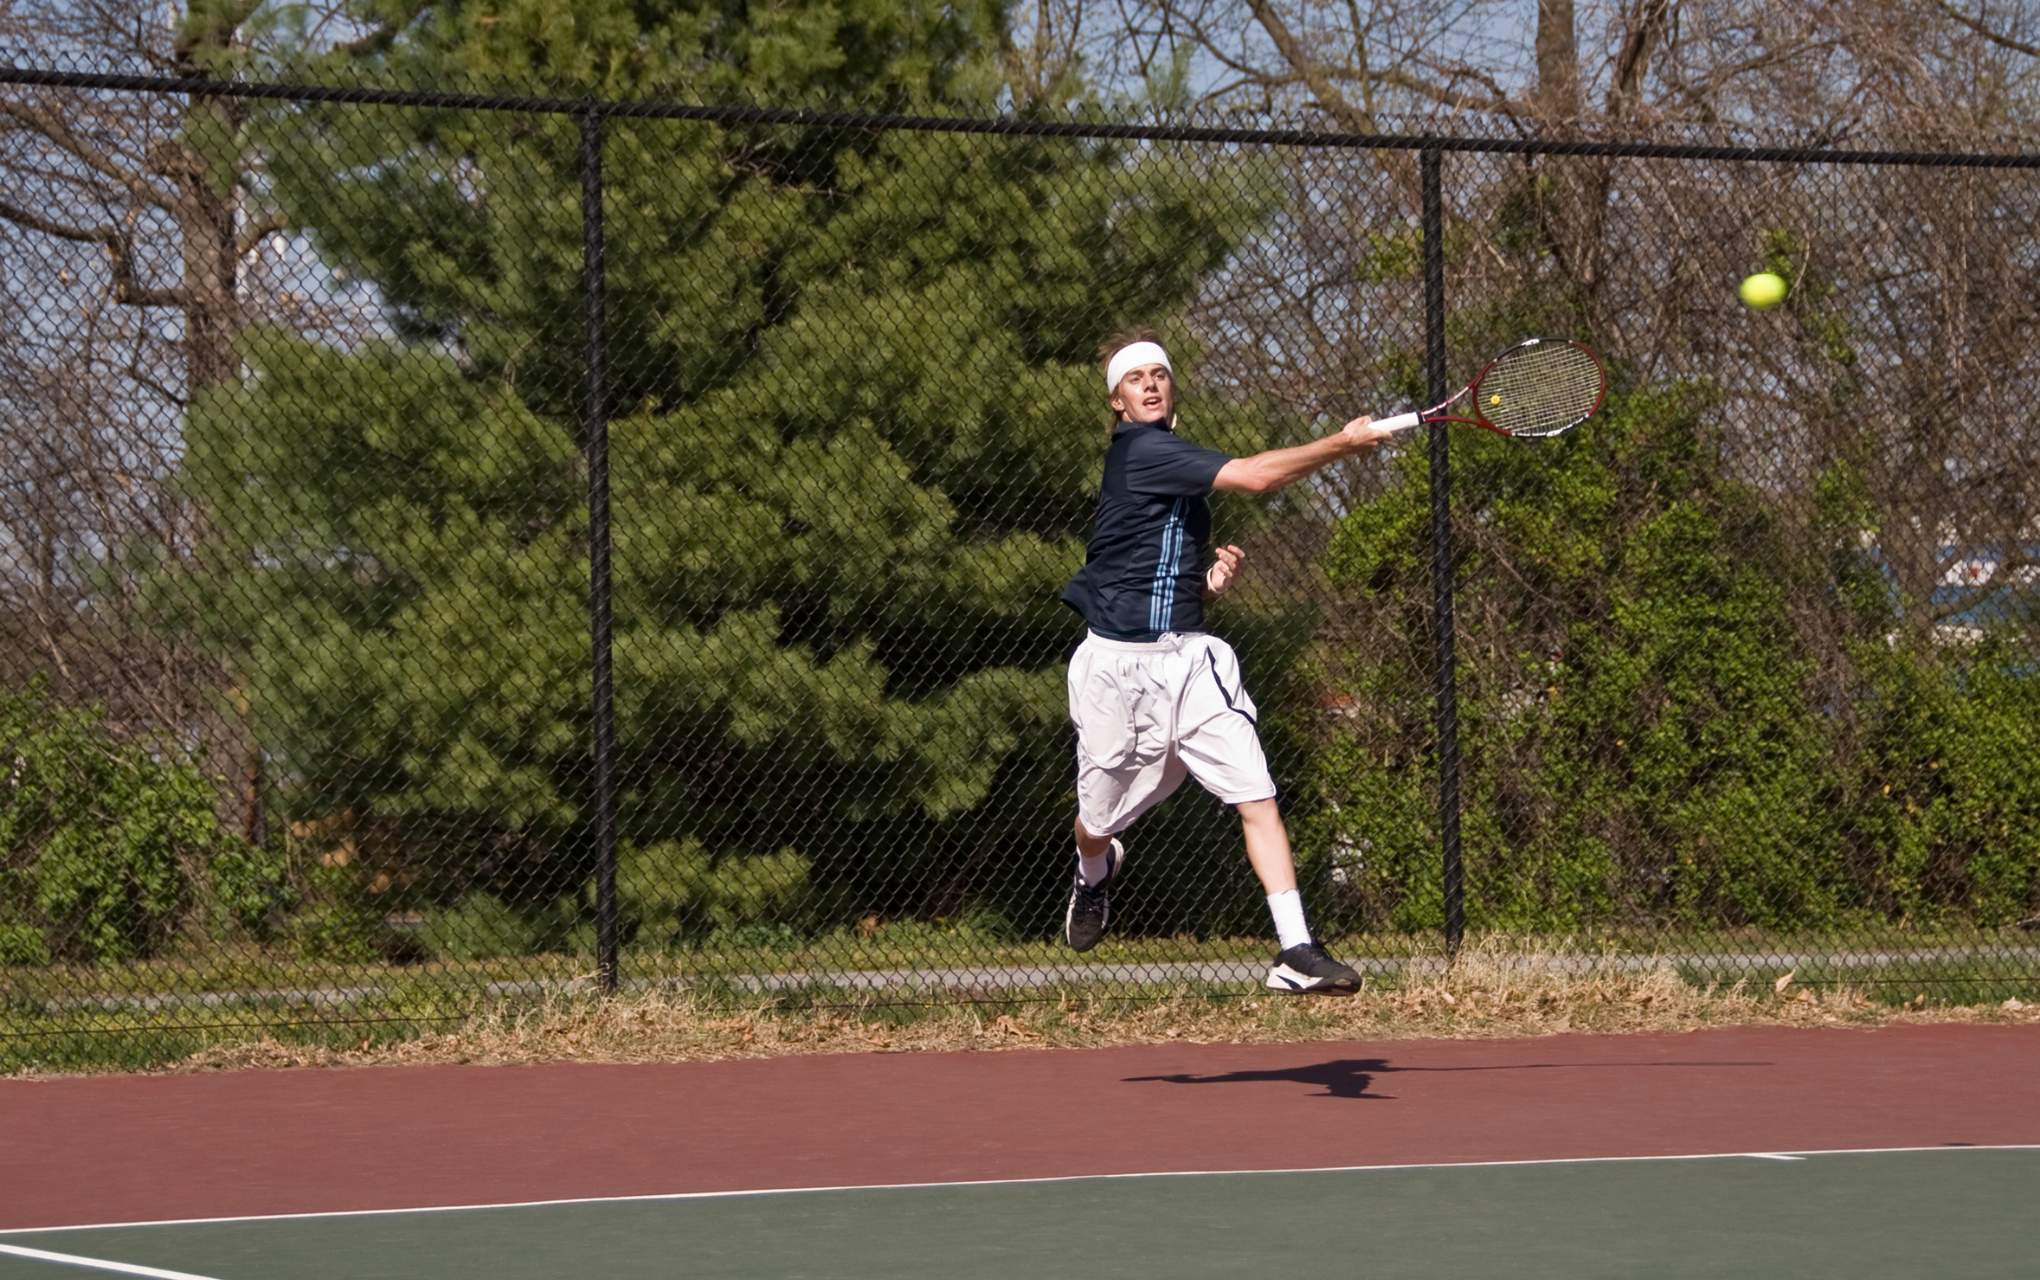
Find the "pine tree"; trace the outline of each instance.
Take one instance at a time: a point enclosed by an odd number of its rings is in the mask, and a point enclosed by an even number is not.
[[[1062,662],[1077,628],[1055,594],[1080,560],[1106,418],[1090,349],[1116,323],[1165,320],[1258,218],[1268,185],[1223,156],[1064,140],[616,119],[606,121],[605,192],[620,821],[631,859],[773,867],[811,877],[817,894],[724,892],[726,924],[753,898],[847,913],[891,905],[950,912],[1059,874],[1068,805]],[[400,846],[420,890],[447,898],[474,885],[536,904],[580,891],[589,869],[588,641],[578,120],[499,112],[326,108],[292,117],[272,143],[277,191],[334,267],[374,283],[396,330],[387,342],[351,351],[272,331],[245,344],[253,380],[194,409],[188,479],[221,517],[210,551],[237,582],[192,624],[247,651],[249,688],[299,817],[373,821]],[[446,87],[548,81],[615,99],[669,96],[987,115],[998,110],[999,7],[862,0],[782,8],[526,0],[378,15],[402,34],[387,50],[388,74]],[[1282,425],[1213,406],[1198,437],[1243,451]]]

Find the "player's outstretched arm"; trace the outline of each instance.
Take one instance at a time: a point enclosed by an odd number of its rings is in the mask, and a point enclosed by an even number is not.
[[[1362,416],[1349,422],[1338,432],[1306,444],[1271,450],[1225,463],[1213,481],[1213,490],[1265,494],[1278,490],[1339,459],[1369,451],[1394,434],[1375,427],[1371,418]]]

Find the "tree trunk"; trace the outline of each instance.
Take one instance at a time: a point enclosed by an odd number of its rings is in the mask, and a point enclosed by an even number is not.
[[[239,296],[239,187],[243,166],[240,132],[246,113],[236,102],[195,97],[187,107],[173,174],[177,188],[176,215],[180,230],[187,404],[237,381],[240,370],[235,345],[244,321]],[[233,779],[232,824],[251,843],[260,843],[265,832],[263,751],[252,724],[246,691],[236,683],[229,696],[237,715],[224,729],[229,741],[220,745],[236,762],[226,771]],[[197,75],[201,68],[194,62],[179,69]]]
[[[1538,113],[1547,124],[1567,124],[1578,120],[1580,115],[1580,96],[1574,2],[1570,0],[1538,0],[1538,11],[1534,42],[1536,77],[1535,101]]]

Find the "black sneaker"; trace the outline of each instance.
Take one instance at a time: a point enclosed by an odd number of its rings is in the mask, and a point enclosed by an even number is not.
[[[1077,952],[1087,951],[1096,946],[1105,934],[1109,918],[1109,886],[1115,878],[1124,858],[1124,851],[1118,840],[1113,839],[1107,853],[1108,869],[1105,878],[1096,886],[1085,885],[1080,868],[1075,877],[1066,912],[1065,927],[1066,942]]]
[[[1352,968],[1333,959],[1319,943],[1313,941],[1283,950],[1278,954],[1266,980],[1267,988],[1288,993],[1314,993],[1334,995],[1354,995],[1360,987],[1360,975]]]

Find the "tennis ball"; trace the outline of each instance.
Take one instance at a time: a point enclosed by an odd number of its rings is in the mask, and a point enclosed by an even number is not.
[[[1786,281],[1775,273],[1764,272],[1751,275],[1742,280],[1738,290],[1741,300],[1748,306],[1758,309],[1767,309],[1776,305],[1784,299],[1787,291]]]

